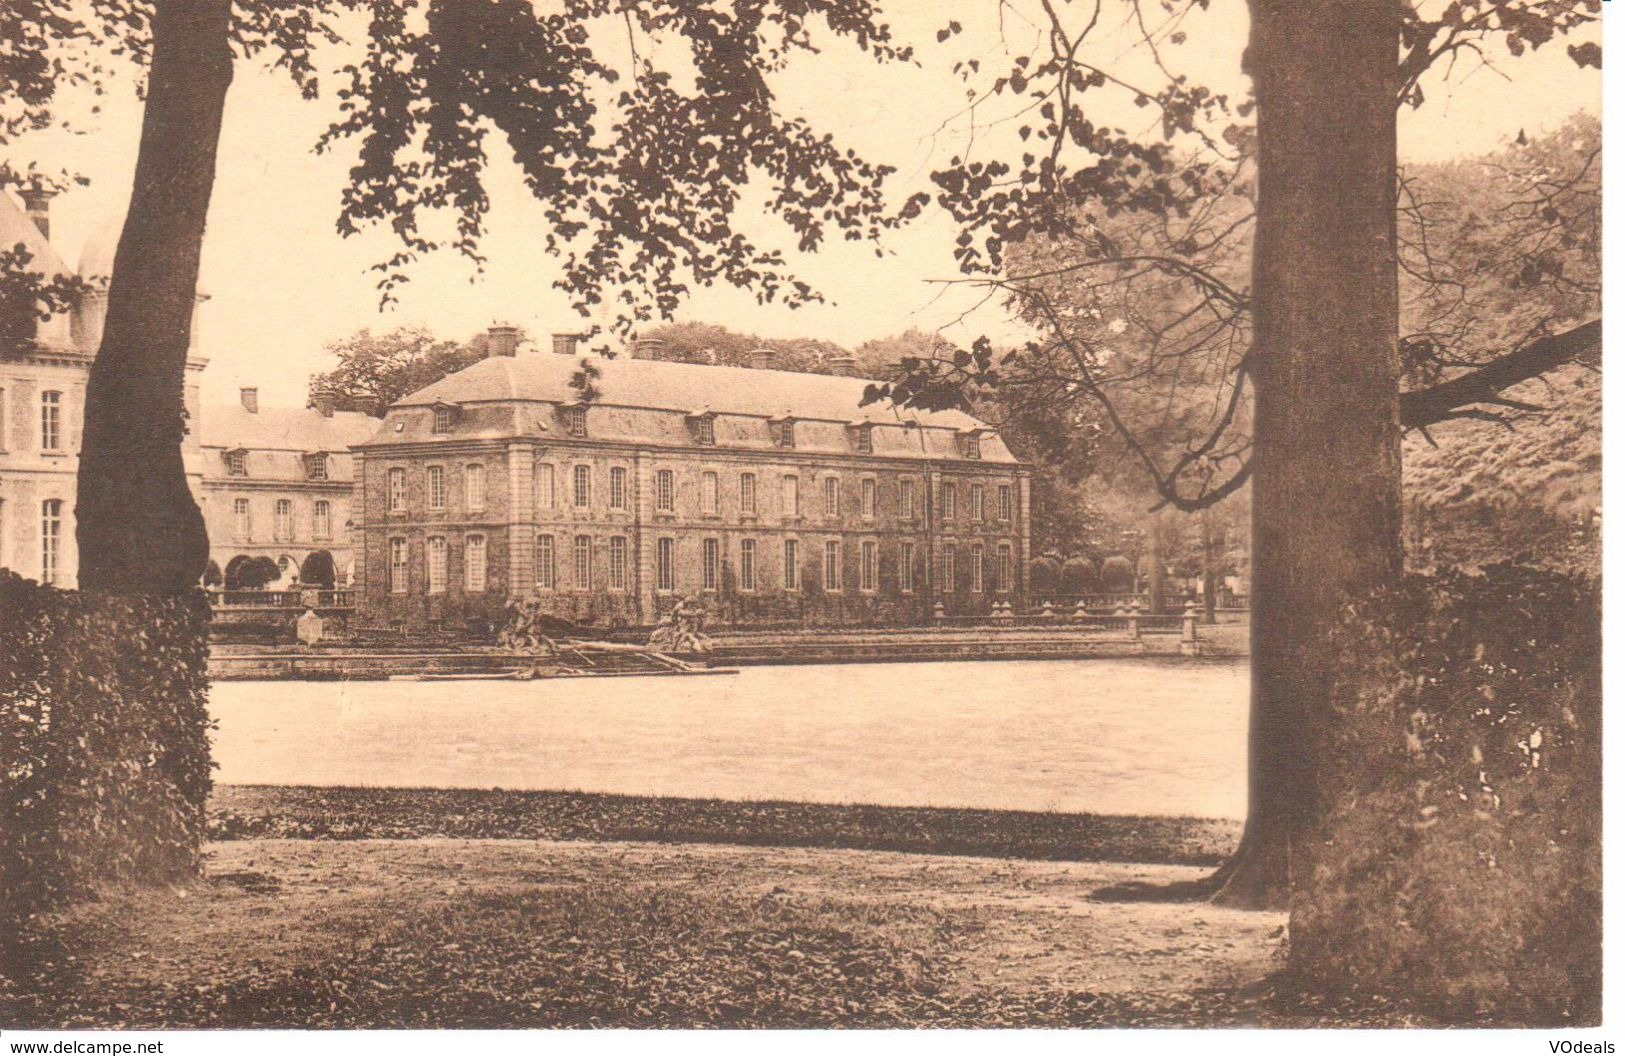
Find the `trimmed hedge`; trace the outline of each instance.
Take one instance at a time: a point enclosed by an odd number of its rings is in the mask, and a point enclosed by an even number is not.
[[[0,569],[0,811],[0,934],[0,949],[23,932],[32,917],[59,908],[100,881],[171,881],[197,874],[211,783],[206,667],[209,608],[201,591],[175,598],[109,598],[50,588]]]
[[[1352,609],[1331,642],[1340,660],[1323,758],[1321,824],[1309,850],[1309,880],[1293,885],[1291,961],[1301,982],[1322,991],[1396,996],[1457,1022],[1491,1015],[1497,1023],[1597,1023],[1601,997],[1601,607],[1599,587],[1586,577],[1500,564],[1476,576],[1455,571],[1406,577],[1398,587]]]

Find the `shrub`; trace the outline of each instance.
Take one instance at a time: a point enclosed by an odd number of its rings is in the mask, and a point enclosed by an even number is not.
[[[170,881],[194,874],[199,866],[206,800],[211,786],[206,681],[208,607],[201,591],[175,598],[108,598],[49,588],[0,569],[0,761],[0,949],[21,934],[32,916],[57,909],[101,880]]]
[[[1493,1012],[1499,1022],[1562,1023],[1596,1022],[1600,1014],[1601,928],[1601,596],[1592,580],[1523,566],[1498,565],[1476,575],[1453,572],[1409,576],[1396,588],[1352,609],[1330,644],[1340,661],[1326,728],[1320,823],[1309,848],[1308,882],[1294,885],[1291,961],[1301,980],[1319,990],[1400,995],[1435,1014],[1460,1020]]]
[[[1029,581],[1030,591],[1034,594],[1042,595],[1056,592],[1061,570],[1060,564],[1052,557],[1041,556],[1031,561],[1029,567]]]
[[[1134,566],[1127,557],[1119,555],[1106,558],[1101,567],[1100,579],[1104,590],[1110,592],[1126,592],[1134,590],[1135,580]]]
[[[1067,594],[1075,594],[1092,593],[1098,589],[1099,581],[1098,574],[1094,564],[1087,557],[1075,556],[1066,561],[1061,568],[1060,583],[1061,592]]]

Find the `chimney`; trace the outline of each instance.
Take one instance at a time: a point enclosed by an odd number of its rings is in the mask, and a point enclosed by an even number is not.
[[[634,341],[633,358],[647,360],[658,360],[664,358],[664,340],[657,338],[641,338]]]
[[[748,362],[752,368],[765,370],[776,369],[777,359],[777,352],[770,348],[760,348],[748,352]]]
[[[44,237],[49,239],[49,203],[56,196],[57,192],[38,183],[36,183],[20,191],[28,218],[34,223]]]
[[[552,338],[552,349],[555,354],[574,356],[577,352],[581,335],[572,333],[553,333]]]
[[[250,413],[258,413],[258,400],[256,387],[242,387],[240,390],[240,397],[242,406]]]
[[[330,390],[324,389],[318,391],[312,395],[310,404],[323,418],[330,418],[334,415],[336,400],[336,394]]]
[[[503,324],[493,324],[488,329],[488,358],[497,356],[512,357],[516,355],[519,331],[517,326]]]
[[[833,375],[850,376],[857,376],[856,359],[849,353],[842,352],[829,356],[825,361],[827,372]]]

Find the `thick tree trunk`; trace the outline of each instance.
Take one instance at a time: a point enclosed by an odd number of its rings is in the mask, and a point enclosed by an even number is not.
[[[1401,536],[1396,244],[1396,107],[1400,6],[1391,0],[1252,0],[1252,34],[1247,58],[1258,107],[1258,180],[1253,292],[1255,409],[1253,479],[1252,681],[1249,814],[1240,850],[1216,899],[1232,905],[1284,907],[1295,845],[1302,840],[1316,799],[1314,745],[1332,671],[1320,639],[1345,601],[1395,576],[1401,568]]]
[[[179,593],[197,585],[206,565],[208,545],[202,516],[187,486],[181,448],[186,428],[183,389],[203,234],[212,191],[225,96],[233,73],[229,44],[230,0],[162,0],[154,5],[151,58],[141,139],[132,195],[115,260],[103,340],[88,382],[76,515],[82,589],[124,595]]]

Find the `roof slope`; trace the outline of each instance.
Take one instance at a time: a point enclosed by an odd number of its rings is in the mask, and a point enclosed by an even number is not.
[[[263,408],[257,412],[250,412],[239,404],[222,404],[202,407],[202,445],[206,447],[233,449],[239,448],[306,451],[344,451],[370,437],[378,429],[379,421],[363,413],[336,412],[329,418],[310,408]]]
[[[21,242],[32,256],[28,268],[44,273],[47,280],[57,276],[69,276],[73,274],[40,230],[8,193],[0,192],[0,249],[8,251]]]
[[[884,402],[860,406],[865,387],[873,382],[861,378],[726,366],[592,356],[582,357],[535,353],[485,359],[395,402],[396,407],[491,401],[533,401],[568,403],[580,398],[570,382],[584,358],[599,370],[597,404],[686,412],[704,411],[769,418],[790,415],[799,419],[888,423],[908,421],[949,430],[988,426],[957,410],[930,412],[897,409]]]

